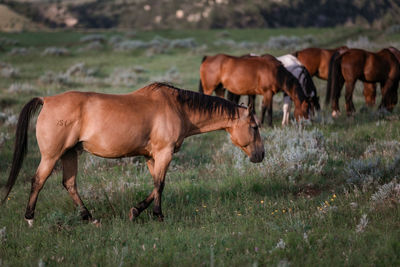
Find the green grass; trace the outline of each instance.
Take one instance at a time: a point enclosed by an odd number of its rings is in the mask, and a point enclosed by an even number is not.
[[[378,114],[375,109],[365,109],[361,88],[357,87],[354,98],[357,112],[351,119],[343,116],[334,121],[329,120],[329,110],[324,110],[323,119],[301,129],[293,125],[281,131],[280,95],[276,97],[274,108],[274,129],[264,127],[261,131],[270,155],[260,164],[251,164],[238,149],[234,149],[225,132],[215,132],[188,138],[174,158],[167,175],[163,199],[164,223],[153,220],[151,207],[132,223],[128,219],[128,210],[152,191],[152,181],[143,158],[128,160],[99,160],[85,153],[79,158],[78,186],[86,206],[101,223],[100,227],[82,222],[68,194],[61,184],[62,168],[58,165],[40,194],[36,209],[35,226],[30,230],[23,218],[30,189],[29,181],[41,159],[35,139],[33,123],[29,135],[29,152],[19,177],[8,201],[0,209],[0,230],[6,227],[6,237],[0,236],[0,266],[39,265],[69,265],[129,266],[133,265],[214,266],[292,265],[297,266],[354,266],[365,265],[398,266],[400,262],[400,219],[399,196],[393,194],[382,203],[372,201],[371,196],[385,183],[399,180],[400,171],[394,168],[400,145],[400,110],[397,106],[392,114]],[[25,56],[0,53],[0,60],[20,69],[19,77],[0,79],[0,111],[16,115],[32,96],[54,94],[68,90],[92,90],[111,93],[125,93],[139,88],[172,67],[176,67],[180,74],[179,86],[197,91],[199,66],[203,55],[224,52],[239,55],[250,51],[212,45],[222,31],[177,31],[137,32],[135,39],[150,40],[157,35],[170,39],[193,37],[200,45],[207,44],[208,48],[201,50],[175,49],[162,54],[146,55],[146,49],[130,52],[115,52],[108,46],[99,51],[79,52],[79,38],[87,33],[81,32],[16,33],[10,34],[0,33],[0,37],[18,40],[20,47],[32,47],[32,52]],[[369,36],[371,41],[383,46],[391,42],[399,42],[399,35],[386,36],[377,31],[354,28],[312,29],[275,29],[229,30],[229,39],[240,41],[265,42],[270,36],[285,35],[313,35],[318,41],[315,46],[333,47],[343,44],[348,38],[355,39],[360,35]],[[46,71],[63,72],[77,62],[85,62],[88,67],[99,69],[96,78],[107,78],[116,67],[125,68],[139,65],[147,70],[134,87],[99,84],[48,85],[40,83],[38,78]],[[11,163],[15,127],[0,120],[0,136],[6,136],[6,141],[0,144],[0,186],[5,184]],[[358,159],[366,166],[376,158],[381,159],[380,175],[362,171],[361,176],[373,175],[373,183],[349,184],[349,169]],[[299,166],[293,167],[290,161],[278,161],[282,155],[295,155],[291,147],[275,147],[269,140],[285,140],[290,137],[298,141],[307,140],[304,145],[311,155],[299,160]],[[313,151],[311,146],[317,135],[323,136],[316,148],[328,155],[318,171],[304,167],[316,165],[319,157]],[[67,56],[41,56],[43,49],[50,46],[66,46],[72,53]],[[12,83],[31,83],[36,88],[36,92],[10,93],[7,89]],[[367,215],[368,223],[362,232],[355,231],[363,214]],[[315,79],[322,100],[325,94],[325,82]],[[117,34],[124,36],[125,32],[104,32],[109,37]],[[265,51],[280,55],[292,51]],[[5,46],[7,52],[13,47]]]

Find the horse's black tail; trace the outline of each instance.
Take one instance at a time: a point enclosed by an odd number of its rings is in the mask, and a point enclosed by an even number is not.
[[[329,104],[331,98],[335,98],[339,97],[340,93],[340,84],[342,83],[344,79],[340,69],[341,67],[341,57],[343,53],[341,53],[338,49],[332,56],[330,60],[329,67],[328,78],[326,96],[325,100],[325,104]]]
[[[22,166],[23,161],[25,156],[27,152],[27,142],[28,138],[27,133],[29,125],[30,120],[33,115],[42,104],[43,106],[43,98],[32,98],[23,108],[19,116],[16,131],[16,138],[13,157],[11,171],[7,183],[5,187],[6,193],[4,198],[1,203],[4,203],[8,196],[14,184]]]

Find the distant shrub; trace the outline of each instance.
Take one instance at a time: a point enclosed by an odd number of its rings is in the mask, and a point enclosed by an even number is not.
[[[6,141],[10,139],[10,137],[8,133],[1,132],[0,135],[0,146],[2,146]]]
[[[179,83],[183,80],[182,79],[181,75],[178,69],[174,66],[173,66],[165,72],[165,74],[161,76],[152,77],[151,80],[152,81],[156,82],[158,81],[172,83]]]
[[[9,46],[14,45],[18,45],[19,43],[18,41],[13,39],[3,37],[1,38],[0,39],[0,45],[4,45],[8,46],[11,45]]]
[[[137,84],[139,79],[138,76],[135,71],[130,68],[116,68],[113,72],[106,80],[106,82],[116,86],[126,86],[128,87],[133,86]]]
[[[284,49],[291,50],[300,49],[313,44],[316,43],[316,39],[313,36],[309,35],[303,37],[291,36],[279,35],[281,36],[274,36],[269,38],[269,40],[263,43],[246,41],[237,42],[231,39],[220,39],[215,41],[214,44],[216,46],[224,46],[235,49],[259,50],[274,49]]]
[[[0,62],[0,76],[6,78],[14,78],[18,76],[19,74],[20,73],[18,68],[15,68],[11,66],[12,65],[6,63]]]
[[[87,51],[100,50],[104,48],[104,46],[102,42],[98,41],[94,41],[89,43],[85,46],[80,48],[79,51]]]
[[[87,35],[80,38],[80,42],[83,43],[99,42],[104,43],[102,42],[106,42],[106,37],[102,34],[89,34],[91,35]]]
[[[109,40],[108,43],[113,46],[116,45],[124,40],[124,38],[118,35],[116,35],[112,36]]]
[[[119,51],[130,51],[138,49],[151,49],[153,53],[165,53],[168,49],[181,48],[191,49],[197,47],[198,45],[194,38],[174,39],[170,40],[159,36],[155,36],[151,41],[147,42],[139,40],[123,40],[119,42],[114,40],[113,45],[114,50]]]
[[[46,71],[44,74],[39,77],[39,81],[42,83],[47,84],[65,85],[69,85],[73,82],[72,81],[69,76],[66,75],[62,73],[56,73],[52,71]]]
[[[271,49],[280,49],[293,50],[297,50],[316,43],[316,39],[312,35],[308,35],[303,37],[294,36],[290,36],[280,35],[281,36],[276,36],[270,37],[268,41],[264,43],[264,47]]]
[[[45,49],[42,54],[44,56],[49,55],[56,56],[60,56],[69,55],[69,50],[65,48],[59,47],[49,47]]]
[[[169,44],[169,48],[194,48],[198,46],[198,45],[194,38],[186,38],[184,39],[177,39],[171,40]]]
[[[124,40],[114,45],[114,50],[121,51],[129,51],[138,49],[143,48],[147,48],[151,46],[147,43],[143,41],[137,40]]]
[[[87,68],[85,64],[86,63],[80,62],[78,63],[77,63],[68,68],[66,72],[65,71],[65,75],[70,76],[82,76],[80,77],[92,76],[96,74],[97,70],[92,68]]]
[[[388,34],[399,34],[400,32],[400,24],[396,24],[391,26],[386,30],[387,35]]]
[[[358,39],[354,40],[347,40],[346,42],[346,46],[347,46],[350,48],[371,49],[374,49],[378,47],[378,46],[376,43],[370,42],[369,38],[365,36],[359,36]]]
[[[0,112],[0,121],[3,122],[5,126],[14,126],[16,125],[18,120],[18,116],[14,114],[13,114],[9,111],[5,112]]]
[[[26,83],[12,83],[8,89],[8,92],[14,93],[27,92],[32,92],[36,90],[34,86],[32,84]]]
[[[26,55],[30,53],[30,49],[24,48],[12,48],[12,50],[8,53],[11,55]]]

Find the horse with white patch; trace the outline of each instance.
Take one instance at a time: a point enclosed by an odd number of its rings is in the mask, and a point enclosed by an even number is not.
[[[316,88],[314,84],[310,75],[307,70],[296,57],[290,54],[281,56],[277,58],[291,74],[297,78],[303,90],[304,94],[312,100],[311,102],[314,104],[316,110],[320,111],[319,98],[317,95]],[[289,116],[292,102],[289,96],[285,93],[284,98],[283,113],[282,126],[289,124]]]

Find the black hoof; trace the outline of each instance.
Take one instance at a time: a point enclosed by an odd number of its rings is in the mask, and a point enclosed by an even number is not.
[[[132,207],[129,212],[129,220],[132,221],[133,221],[134,218],[138,217],[140,213],[137,208],[133,207]]]
[[[157,214],[153,213],[153,215],[157,221],[162,222],[164,221],[164,217],[163,214]]]
[[[80,214],[82,219],[82,220],[86,221],[90,221],[92,220],[92,216],[89,211],[85,209],[86,210],[82,210]]]

